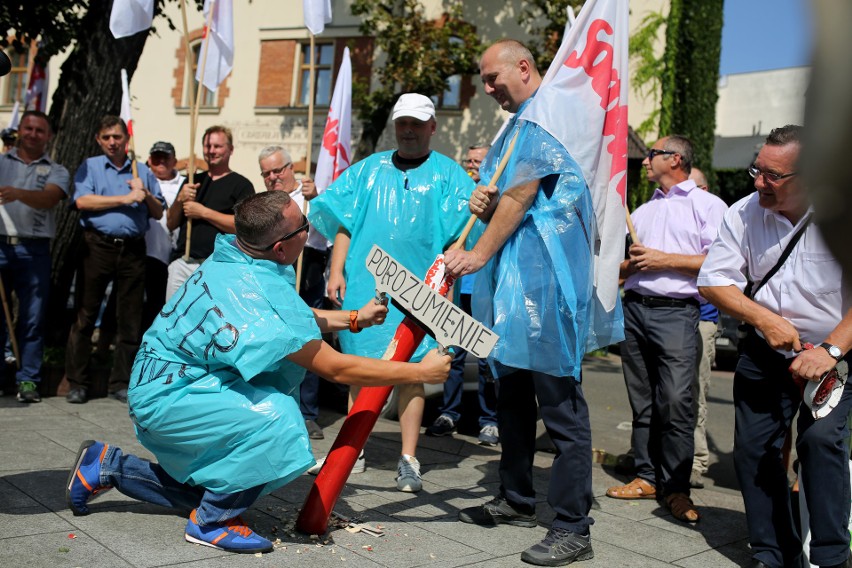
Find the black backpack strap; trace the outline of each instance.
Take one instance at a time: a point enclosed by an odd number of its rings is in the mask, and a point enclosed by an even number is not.
[[[750,299],[767,283],[772,276],[774,276],[787,259],[807,228],[811,222],[810,214],[798,231],[794,235],[791,239],[774,266],[759,283],[755,286],[753,282],[749,280],[743,293]]]

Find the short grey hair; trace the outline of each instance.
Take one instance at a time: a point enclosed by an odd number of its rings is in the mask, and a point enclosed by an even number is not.
[[[290,155],[282,146],[276,145],[272,145],[266,147],[261,150],[259,154],[258,161],[263,160],[272,155],[279,152],[282,156],[285,162],[292,162],[292,159]]]

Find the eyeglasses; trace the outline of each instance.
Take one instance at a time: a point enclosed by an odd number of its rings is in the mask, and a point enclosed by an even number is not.
[[[266,171],[261,171],[261,177],[264,179],[268,179],[271,175],[280,176],[284,171],[292,166],[292,162],[290,162],[281,167]]]
[[[482,160],[478,160],[469,158],[464,160],[463,161],[464,164],[470,164],[478,167],[482,164]]]
[[[677,152],[664,150],[654,149],[648,150],[647,157],[650,162],[658,155],[672,155],[677,154]]]
[[[255,250],[264,252],[272,249],[277,243],[289,240],[304,231],[308,231],[310,226],[306,216],[302,213],[302,224],[295,230],[282,236],[281,238],[277,239],[267,246],[263,247],[259,247],[240,241],[245,245]]]
[[[762,171],[753,165],[748,168],[748,172],[751,177],[755,179],[762,175],[767,182],[775,183],[783,179],[797,175],[798,172],[792,172],[785,174],[775,174],[777,173]]]

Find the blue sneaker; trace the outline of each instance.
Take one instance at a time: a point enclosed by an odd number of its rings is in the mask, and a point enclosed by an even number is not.
[[[190,514],[185,533],[185,541],[235,553],[264,553],[273,551],[273,544],[268,540],[256,534],[244,523],[240,517],[233,518],[222,523],[218,523],[202,526],[198,525],[196,519],[196,510],[194,509]]]
[[[87,504],[89,500],[95,496],[112,488],[111,486],[100,486],[100,476],[101,466],[109,445],[93,440],[86,440],[80,445],[74,466],[70,473],[66,487],[66,501],[75,516],[87,515],[89,512]]]

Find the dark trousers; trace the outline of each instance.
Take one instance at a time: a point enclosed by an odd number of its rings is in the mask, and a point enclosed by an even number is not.
[[[302,272],[300,286],[300,296],[311,308],[323,308],[325,293],[325,271],[329,256],[329,251],[321,251],[306,246],[302,252],[303,257]],[[316,420],[319,415],[319,376],[308,370],[300,387],[300,410],[304,419]]]
[[[634,451],[637,476],[658,487],[663,494],[690,492],[689,482],[694,451],[694,415],[692,407],[692,387],[696,377],[698,306],[668,307],[650,307],[635,301],[624,301],[625,339],[621,348],[623,372],[633,416],[632,447]]]
[[[145,297],[142,318],[142,325],[141,329],[143,334],[149,328],[160,311],[165,304],[166,298],[166,291],[168,276],[168,265],[153,257],[147,255],[146,260],[145,284],[144,293]]]
[[[443,404],[438,411],[443,415],[445,415],[457,423],[461,416],[460,412],[464,387],[464,378],[465,362],[467,355],[466,351],[459,349],[452,360],[450,373],[443,387]],[[479,428],[497,424],[496,407],[496,392],[497,384],[492,377],[491,370],[484,359],[478,359],[478,398],[480,411],[479,420]],[[460,306],[467,314],[471,315],[471,294],[460,294]]]
[[[581,384],[572,377],[555,377],[532,371],[521,370],[498,379],[497,416],[502,448],[499,470],[501,482],[501,493],[513,507],[526,513],[534,513],[536,498],[532,475],[538,410],[556,449],[548,491],[548,503],[557,515],[552,526],[566,529],[579,534],[587,534],[593,521],[588,515],[592,504],[591,470],[592,466],[592,447],[588,406],[584,398]]]
[[[72,388],[89,387],[91,380],[89,368],[92,348],[92,336],[97,318],[108,284],[112,280],[116,295],[116,309],[117,331],[114,363],[109,381],[109,391],[114,392],[127,388],[131,367],[140,343],[141,335],[141,319],[144,291],[146,248],[144,238],[126,240],[119,244],[109,242],[96,232],[86,230],[84,234],[84,248],[76,283],[77,316],[69,335],[66,351],[66,374]]]
[[[756,559],[771,567],[798,567],[802,553],[802,544],[792,512],[787,476],[782,463],[781,450],[794,415],[800,411],[797,423],[798,434],[796,448],[802,471],[801,483],[810,513],[811,551],[810,562],[820,566],[830,566],[842,563],[849,554],[848,525],[850,506],[848,419],[852,404],[852,388],[848,382],[838,405],[824,418],[814,420],[810,410],[801,403],[801,391],[794,383],[788,369],[791,361],[770,348],[762,338],[752,333],[741,341],[741,353],[734,378],[735,430],[734,462],[745,505],[750,544]]]

